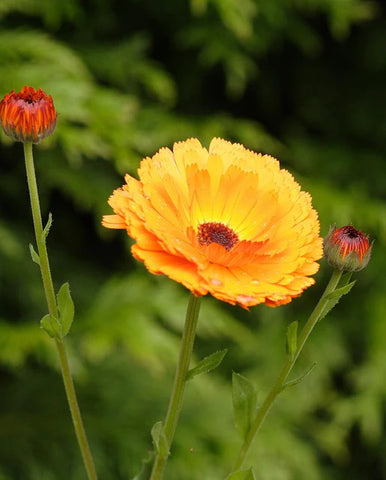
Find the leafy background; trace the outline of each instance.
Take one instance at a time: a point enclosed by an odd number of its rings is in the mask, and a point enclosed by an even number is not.
[[[353,224],[376,239],[370,267],[356,275],[358,281],[353,294],[343,300],[314,333],[294,373],[302,374],[314,360],[318,365],[300,385],[283,393],[263,428],[250,458],[259,480],[386,479],[385,385],[386,347],[385,245],[386,241],[385,175],[386,139],[386,10],[383,0],[170,0],[166,2],[109,0],[53,2],[49,0],[0,0],[0,95],[28,84],[52,93],[59,115],[58,130],[35,150],[44,217],[53,212],[54,222],[48,242],[56,287],[69,280],[76,305],[76,320],[67,343],[79,396],[100,479],[132,479],[151,446],[150,427],[163,417],[167,404],[188,292],[165,278],[151,276],[129,255],[130,242],[123,233],[104,230],[100,225],[101,214],[110,212],[106,202],[113,189],[121,185],[124,172],[134,173],[141,158],[172,142],[196,136],[207,146],[212,136],[221,136],[278,157],[313,196],[315,209],[319,210],[323,236],[331,223]],[[0,480],[83,479],[84,474],[71,425],[53,345],[39,327],[39,319],[46,313],[38,270],[29,257],[28,245],[33,239],[21,146],[1,135],[0,200]],[[316,285],[288,306],[272,309],[260,305],[246,312],[205,297],[195,351],[196,360],[222,347],[230,350],[220,369],[190,383],[167,474],[169,480],[220,479],[229,471],[239,442],[232,419],[230,386],[232,371],[240,372],[255,383],[262,399],[283,361],[285,330],[293,319],[305,320],[330,274],[323,260]]]

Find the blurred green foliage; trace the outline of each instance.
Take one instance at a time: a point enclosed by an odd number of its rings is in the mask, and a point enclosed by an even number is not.
[[[101,480],[129,479],[136,474],[151,445],[149,430],[165,414],[188,293],[166,278],[153,277],[129,255],[130,242],[123,232],[104,231],[100,226],[101,214],[108,213],[107,198],[122,182],[123,173],[135,171],[141,158],[172,142],[196,136],[206,145],[213,136],[221,136],[278,157],[312,195],[325,235],[330,224],[353,224],[377,240],[369,267],[358,274],[355,289],[316,329],[295,372],[301,374],[316,360],[317,366],[301,384],[283,393],[263,428],[250,458],[259,480],[385,479],[386,331],[385,258],[386,230],[385,178],[386,136],[386,10],[382,0],[171,0],[167,2],[107,0],[53,2],[49,0],[0,0],[0,96],[25,84],[42,88],[53,96],[60,117],[55,134],[34,149],[44,217],[53,212],[54,222],[48,241],[55,285],[70,281],[77,315],[67,344],[82,409]],[[21,146],[1,135],[0,183],[0,480],[84,479],[52,342],[39,328],[39,319],[46,313],[38,270],[29,257],[28,243],[33,239]],[[330,272],[323,262],[315,286],[289,305],[275,309],[259,306],[248,312],[204,298],[195,350],[196,360],[224,347],[230,350],[220,369],[190,382],[167,474],[169,480],[221,479],[229,471],[239,441],[231,415],[231,371],[240,372],[254,382],[262,399],[285,357],[285,332],[290,321],[305,319],[319,295]]]

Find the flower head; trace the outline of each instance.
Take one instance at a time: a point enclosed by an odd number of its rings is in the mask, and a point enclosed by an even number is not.
[[[151,158],[147,157],[140,164],[138,180],[126,174],[126,185],[114,191],[108,202],[116,214],[103,216],[103,225],[108,228],[125,229],[136,242],[132,247],[133,256],[144,262],[150,272],[165,275],[182,284],[197,295],[211,294],[221,300],[246,307],[262,303],[273,306],[287,303],[315,281],[308,276],[315,273],[319,266],[316,262],[322,255],[322,240],[319,236],[319,224],[316,211],[312,208],[310,195],[302,191],[288,171],[280,169],[278,161],[271,156],[254,153],[239,145],[214,137],[207,151],[196,138],[174,144],[173,150],[163,148]]]
[[[368,236],[357,230],[353,226],[349,225],[337,229],[333,226],[324,240],[324,251],[326,260],[331,266],[340,270],[349,271],[358,271],[366,267],[370,259],[372,246],[369,242]]]
[[[38,143],[43,139],[49,135],[55,130],[57,119],[57,114],[53,102],[52,97],[40,89],[36,90],[32,87],[24,86],[20,92],[16,93],[12,91],[3,98],[0,104],[0,117],[1,125],[5,133],[13,139],[24,143],[29,142]]]

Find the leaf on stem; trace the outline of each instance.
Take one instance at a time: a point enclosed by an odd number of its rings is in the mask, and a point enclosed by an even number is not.
[[[186,380],[190,380],[196,376],[202,374],[207,373],[218,367],[221,363],[223,359],[227,352],[227,349],[223,349],[225,350],[218,351],[204,358],[193,368],[188,371],[186,378]]]
[[[291,362],[293,360],[297,349],[297,337],[298,321],[294,321],[288,326],[287,330],[286,343],[286,348],[287,354]]]
[[[62,330],[60,322],[56,317],[50,314],[46,314],[41,320],[41,328],[45,330],[51,338],[55,338],[60,339],[62,338]]]
[[[350,291],[355,284],[357,282],[355,281],[352,282],[347,284],[343,286],[338,288],[326,296],[327,303],[319,319],[319,321],[323,319],[338,303],[343,295],[345,295],[350,292]]]
[[[151,431],[152,440],[157,454],[164,458],[168,456],[169,452],[169,448],[167,439],[164,430],[164,425],[162,421],[159,421],[154,424]]]
[[[257,409],[257,393],[253,384],[245,377],[237,373],[233,372],[232,379],[232,396],[234,415],[236,426],[243,439],[246,437],[255,418]]]
[[[48,220],[46,225],[44,228],[42,235],[42,240],[45,241],[49,233],[50,229],[52,225],[53,220],[52,215],[53,214],[49,213]]]
[[[226,479],[227,480],[255,480],[256,478],[255,476],[252,468],[250,468],[246,470],[240,470],[229,475]]]
[[[290,387],[294,386],[300,383],[305,377],[309,375],[316,365],[316,362],[314,362],[311,366],[304,374],[297,378],[291,381],[286,382],[282,387],[281,391],[282,391],[287,388]]]
[[[40,258],[38,254],[35,250],[32,244],[29,244],[29,248],[32,260],[32,261],[40,266]]]
[[[74,315],[74,304],[71,297],[69,285],[68,283],[64,283],[60,289],[57,295],[57,302],[58,308],[60,315],[60,322],[62,329],[62,335],[63,337],[67,335],[71,327],[73,321]]]

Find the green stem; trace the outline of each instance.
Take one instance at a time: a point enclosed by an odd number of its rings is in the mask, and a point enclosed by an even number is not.
[[[164,432],[167,443],[167,452],[169,453],[178,421],[182,406],[182,401],[186,383],[186,378],[189,368],[194,342],[199,312],[200,308],[201,298],[191,294],[189,300],[186,316],[185,323],[180,349],[179,357],[173,385],[172,392],[166,417],[164,424]],[[150,480],[161,480],[163,476],[169,454],[163,455],[158,452],[156,456]]]
[[[342,275],[342,271],[334,270],[328,284],[319,301],[307,321],[299,335],[296,352],[292,358],[288,357],[286,362],[281,371],[275,383],[267,395],[264,402],[259,409],[255,420],[241,448],[232,473],[243,468],[244,463],[254,440],[262,425],[274,402],[283,389],[283,387],[307,340],[322,314],[328,302],[327,295],[335,290]]]
[[[32,214],[36,240],[38,250],[40,267],[44,290],[49,313],[57,318],[59,317],[48,257],[45,238],[43,234],[43,230],[39,198],[33,158],[32,143],[24,143],[24,150],[25,162]],[[87,439],[78,404],[75,390],[69,366],[68,357],[63,339],[55,339],[57,349],[60,361],[62,376],[74,427],[84,464],[89,480],[97,480],[97,476],[93,460]]]

